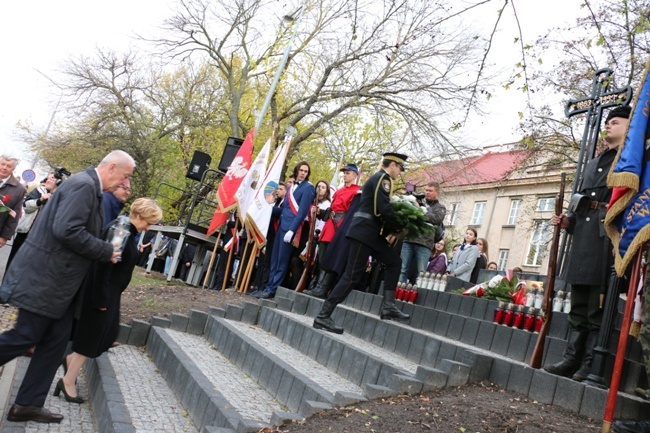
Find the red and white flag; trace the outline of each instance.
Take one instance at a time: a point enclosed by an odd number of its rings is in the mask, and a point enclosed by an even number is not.
[[[241,183],[235,195],[235,199],[239,210],[238,215],[243,226],[245,222],[248,209],[251,204],[259,184],[263,181],[263,177],[266,173],[268,161],[271,150],[271,140],[270,137],[253,162],[248,172]]]
[[[246,225],[249,230],[249,234],[256,242],[259,249],[266,243],[266,236],[270,222],[272,210],[275,203],[276,193],[282,170],[288,151],[291,137],[288,137],[276,151],[273,159],[262,182],[260,182],[247,212]]]
[[[245,176],[248,172],[251,165],[253,145],[255,131],[253,127],[248,133],[243,143],[228,169],[217,191],[217,205],[214,215],[207,231],[208,236],[212,235],[226,220],[228,211],[236,207],[235,194]]]

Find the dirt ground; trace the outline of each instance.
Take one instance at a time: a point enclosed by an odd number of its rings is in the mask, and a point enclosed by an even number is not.
[[[594,420],[554,407],[533,401],[515,393],[505,391],[489,383],[481,383],[415,395],[402,395],[388,399],[379,399],[318,414],[302,422],[286,425],[276,430],[265,429],[260,433],[418,433],[426,431],[472,433],[478,432],[509,433],[595,433],[601,431],[602,420]],[[160,274],[145,275],[140,268],[136,268],[131,286],[125,291],[122,300],[122,322],[129,323],[133,318],[149,320],[153,315],[167,317],[174,312],[186,314],[191,308],[206,311],[209,305],[218,307],[239,303],[246,299],[245,295],[228,290],[219,292],[192,287],[175,280],[168,284]]]

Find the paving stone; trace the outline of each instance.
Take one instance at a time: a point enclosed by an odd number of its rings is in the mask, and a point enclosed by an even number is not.
[[[493,300],[485,300],[486,304],[485,314],[484,316],[484,320],[488,322],[494,322],[494,313],[499,304],[499,301]]]
[[[446,312],[449,301],[452,295],[451,293],[445,292],[438,292],[438,296],[436,302],[436,310],[442,311]]]
[[[170,317],[171,323],[171,329],[184,332],[186,331],[189,321],[189,316],[184,314],[176,313],[172,313]]]
[[[496,385],[504,389],[508,388],[507,387],[508,381],[512,364],[512,363],[505,359],[495,358],[493,364],[490,374],[489,380]]]
[[[380,321],[376,320],[375,318],[367,317],[364,323],[363,329],[359,337],[364,340],[369,342],[372,341],[375,331]]]
[[[510,376],[508,380],[507,390],[511,390],[524,395],[528,395],[533,374],[536,370],[525,365],[513,364],[510,370]]]
[[[286,405],[291,411],[299,411],[302,403],[303,397],[304,392],[305,394],[306,387],[305,383],[295,378],[292,385]]]
[[[595,387],[587,386],[584,391],[584,395],[580,409],[580,414],[594,419],[601,419],[603,415],[606,406],[608,395],[608,390],[604,389],[600,389]]]
[[[437,319],[438,315],[438,311],[431,309],[427,309],[423,322],[421,329],[432,333],[434,332]]]
[[[190,309],[189,320],[187,331],[188,333],[196,335],[202,335],[204,331],[207,321],[208,316],[206,312],[194,309]]]
[[[484,320],[486,315],[487,308],[489,304],[487,300],[477,298],[474,303],[472,308],[471,317],[475,319]],[[491,319],[488,321],[492,321]]]
[[[446,337],[455,340],[460,340],[461,335],[464,327],[465,318],[454,314],[451,317],[450,323],[446,333]]]
[[[375,295],[368,293],[366,293],[363,297],[362,305],[361,306],[361,310],[365,312],[370,312],[371,310]]]
[[[389,397],[396,394],[396,392],[390,388],[385,386],[367,383],[364,386],[365,393],[369,399],[373,399],[384,398]]]
[[[258,317],[261,311],[261,309],[259,305],[255,303],[249,302],[243,302],[242,305],[243,310],[242,312],[241,321],[248,324],[253,325],[257,324]]]
[[[479,327],[475,343],[478,348],[486,350],[489,350],[492,344],[495,332],[498,326],[501,326],[491,322],[479,321]]]
[[[408,393],[413,394],[418,393],[422,391],[423,383],[419,380],[414,377],[408,376],[401,374],[394,374],[389,378],[388,387],[400,393]]]
[[[563,354],[566,347],[566,341],[555,338],[549,337],[547,336],[545,343],[545,350],[543,365],[554,364],[561,361],[563,358]],[[535,334],[536,336],[539,334]]]
[[[299,344],[296,348],[303,354],[308,354],[310,345],[315,335],[317,334],[313,328],[301,327],[302,337]]]
[[[500,325],[496,327],[490,350],[495,353],[506,356],[511,338],[512,337],[513,329],[506,326]]]
[[[558,377],[547,372],[542,369],[535,369],[532,376],[530,387],[528,394],[529,397],[534,400],[544,404],[551,404],[553,400]]]
[[[127,344],[129,335],[131,330],[131,326],[126,324],[120,323],[119,328],[118,335],[116,341],[121,344]]]
[[[382,322],[387,324],[386,330],[383,341],[381,347],[385,349],[390,351],[394,351],[396,346],[400,330],[400,328],[394,325],[387,322]]]
[[[338,366],[335,370],[339,375],[345,378],[349,376],[350,371],[356,359],[357,352],[352,347],[345,345],[342,350],[338,364]]]
[[[133,319],[131,323],[131,328],[127,342],[127,344],[135,346],[144,346],[146,343],[149,331],[151,327],[150,323],[142,320]]]
[[[402,301],[401,305],[398,305],[398,308],[405,314],[412,316],[415,308],[414,304],[408,303],[403,303]],[[399,302],[400,301],[396,302],[399,303]]]
[[[443,359],[440,364],[440,370],[444,372],[447,376],[447,386],[460,386],[468,383],[471,367],[467,365],[460,362],[449,360],[451,359]]]
[[[368,357],[366,361],[362,377],[360,381],[356,381],[356,377],[350,375],[349,379],[358,385],[372,383],[376,383],[379,379],[380,371],[381,373],[382,363],[374,357]]]
[[[438,291],[429,290],[424,301],[423,306],[430,309],[434,309],[436,306],[438,295]]]
[[[454,360],[455,358],[457,347],[455,344],[446,342],[447,341],[442,341],[438,352],[437,357],[436,365],[440,365],[443,360]]]
[[[274,411],[272,415],[270,420],[270,424],[275,427],[278,427],[286,423],[302,421],[304,419],[302,415],[298,413],[295,413],[283,411]]]
[[[307,418],[316,414],[320,412],[332,409],[333,407],[331,404],[322,402],[315,401],[305,400],[302,405],[300,409],[300,413],[302,413]]]
[[[507,353],[507,357],[514,360],[519,361],[525,361],[531,337],[531,333],[527,331],[517,329],[513,329],[512,336],[508,348]]]
[[[343,327],[348,333],[353,328],[356,318],[357,314],[354,310],[344,310],[344,314],[342,322],[343,323]],[[337,323],[341,323],[341,321],[337,321]]]
[[[467,318],[471,316],[473,309],[475,303],[478,298],[471,296],[461,296],[460,304],[458,314],[462,316]]]
[[[422,357],[425,341],[426,343],[426,337],[424,334],[417,332],[413,332],[407,355],[405,356],[411,361],[419,364]]]
[[[365,293],[358,291],[354,290],[355,295],[352,300],[352,304],[353,308],[357,310],[361,310],[362,309],[364,297]]]
[[[307,315],[311,317],[316,317],[319,313],[322,308],[323,300],[311,297],[310,297],[309,301],[306,315]]]
[[[585,386],[584,384],[574,381],[568,378],[559,377],[557,383],[553,401],[553,405],[562,407],[573,412],[579,412],[582,405],[582,402]]]
[[[445,310],[447,313],[455,315],[459,314],[459,312],[461,301],[464,296],[458,294],[452,293],[450,294],[449,295],[449,300],[447,304],[447,306]]]
[[[445,387],[447,380],[447,374],[441,370],[429,367],[422,366],[418,366],[416,373],[416,378],[423,383],[423,390],[426,391]]]
[[[479,321],[472,318],[466,318],[463,327],[460,339],[460,341],[466,344],[471,345],[475,344],[479,328]]]
[[[219,307],[209,306],[208,309],[208,315],[211,316],[213,315],[219,317],[225,317],[225,313],[226,313],[225,309]]]
[[[356,353],[348,370],[349,370],[348,374],[344,377],[356,384],[361,384],[365,373],[366,365],[370,357],[363,353]]]
[[[437,359],[440,348],[441,342],[437,339],[427,337],[424,343],[423,352],[421,359],[421,364],[431,367],[437,367]]]
[[[395,353],[401,356],[406,357],[408,353],[414,331],[409,328],[405,327],[399,329],[399,332],[395,347]]]
[[[569,330],[568,315],[563,313],[554,313],[548,331],[547,336],[557,338],[562,340],[566,340],[568,335]]]
[[[421,330],[425,315],[425,309],[423,306],[419,305],[415,305],[414,307],[413,314],[410,320],[409,325],[414,328],[419,329]]]
[[[338,371],[339,363],[343,352],[344,346],[341,342],[337,341],[332,341],[331,348],[329,352],[329,355],[327,359],[327,368],[333,371]]]
[[[328,335],[321,334],[322,341],[318,349],[317,358],[316,356],[316,361],[323,365],[327,364],[330,354],[333,341]],[[326,331],[318,331],[322,333]]]
[[[471,367],[469,382],[476,382],[484,380],[488,380],[494,359],[491,355],[473,350],[467,350],[457,349],[456,360]]]
[[[367,316],[363,314],[356,314],[355,316],[353,325],[349,333],[354,336],[356,337],[360,337],[363,332]]]
[[[301,296],[297,296],[293,302],[292,308],[292,312],[303,315],[307,313],[309,302],[309,296],[307,295],[299,295]]]
[[[436,324],[435,322],[434,332],[439,335],[445,336],[448,330],[451,319],[451,315],[443,311],[439,311],[437,315]]]
[[[276,396],[279,403],[286,406],[287,405],[291,389],[293,385],[294,377],[291,373],[285,370],[282,375],[282,378]]]
[[[342,406],[342,407],[368,400],[361,394],[359,393],[354,393],[342,391],[337,391],[334,396],[334,404],[338,406]]]
[[[171,326],[171,322],[168,318],[157,316],[152,316],[151,321],[151,326],[155,326],[163,328],[168,328]]]
[[[278,309],[282,311],[288,311],[288,312],[292,311],[293,305],[293,300],[292,300],[288,298],[280,297],[276,297],[275,300]]]
[[[314,330],[310,340],[309,347],[307,354],[311,359],[317,360],[317,358],[323,337],[323,334]]]
[[[374,315],[380,316],[379,315],[382,307],[383,299],[381,296],[373,296],[373,299],[371,307],[369,312]]]

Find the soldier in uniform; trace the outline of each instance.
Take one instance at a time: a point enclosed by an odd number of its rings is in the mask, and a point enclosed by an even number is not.
[[[337,305],[343,301],[354,288],[360,287],[366,273],[367,260],[371,255],[385,265],[384,298],[380,315],[381,319],[394,319],[405,320],[411,317],[398,309],[395,304],[395,290],[399,277],[401,266],[400,250],[390,245],[387,239],[392,237],[402,229],[396,218],[390,203],[394,179],[405,170],[406,155],[395,153],[384,153],[382,167],[363,185],[359,209],[353,216],[347,235],[350,243],[347,266],[343,275],[327,298],[313,324],[314,328],[342,334],[344,328],[337,327],[331,316]]]
[[[595,345],[602,318],[601,294],[606,293],[607,281],[613,260],[611,243],[605,232],[604,225],[606,206],[611,196],[611,191],[607,186],[607,177],[617,152],[617,147],[623,143],[631,110],[630,106],[621,106],[611,110],[605,121],[606,134],[604,140],[607,146],[605,150],[586,164],[582,181],[578,192],[586,203],[583,210],[552,217],[551,224],[560,226],[573,236],[567,266],[566,282],[571,284],[571,310],[569,314],[570,333],[562,361],[551,365],[547,365],[543,368],[550,373],[583,382],[590,373],[593,349]]]

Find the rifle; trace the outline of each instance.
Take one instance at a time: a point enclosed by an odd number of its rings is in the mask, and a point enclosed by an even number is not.
[[[561,230],[561,222],[554,227],[553,237],[547,272],[547,286],[544,295],[544,299],[542,307],[545,317],[543,324],[540,330],[539,335],[532,354],[530,364],[531,368],[541,368],[546,336],[551,322],[553,310],[552,309],[552,302],[554,294],[554,290],[560,234]],[[561,178],[560,192],[555,204],[555,214],[558,216],[562,214],[562,209],[563,205],[566,180],[566,173],[562,173]]]
[[[306,288],[309,281],[312,278],[313,274],[312,270],[314,262],[315,244],[316,243],[315,236],[315,225],[318,215],[318,195],[317,193],[313,204],[315,211],[309,226],[309,234],[307,246],[307,251],[305,257],[305,263],[303,272],[295,290],[297,292],[301,292]]]

